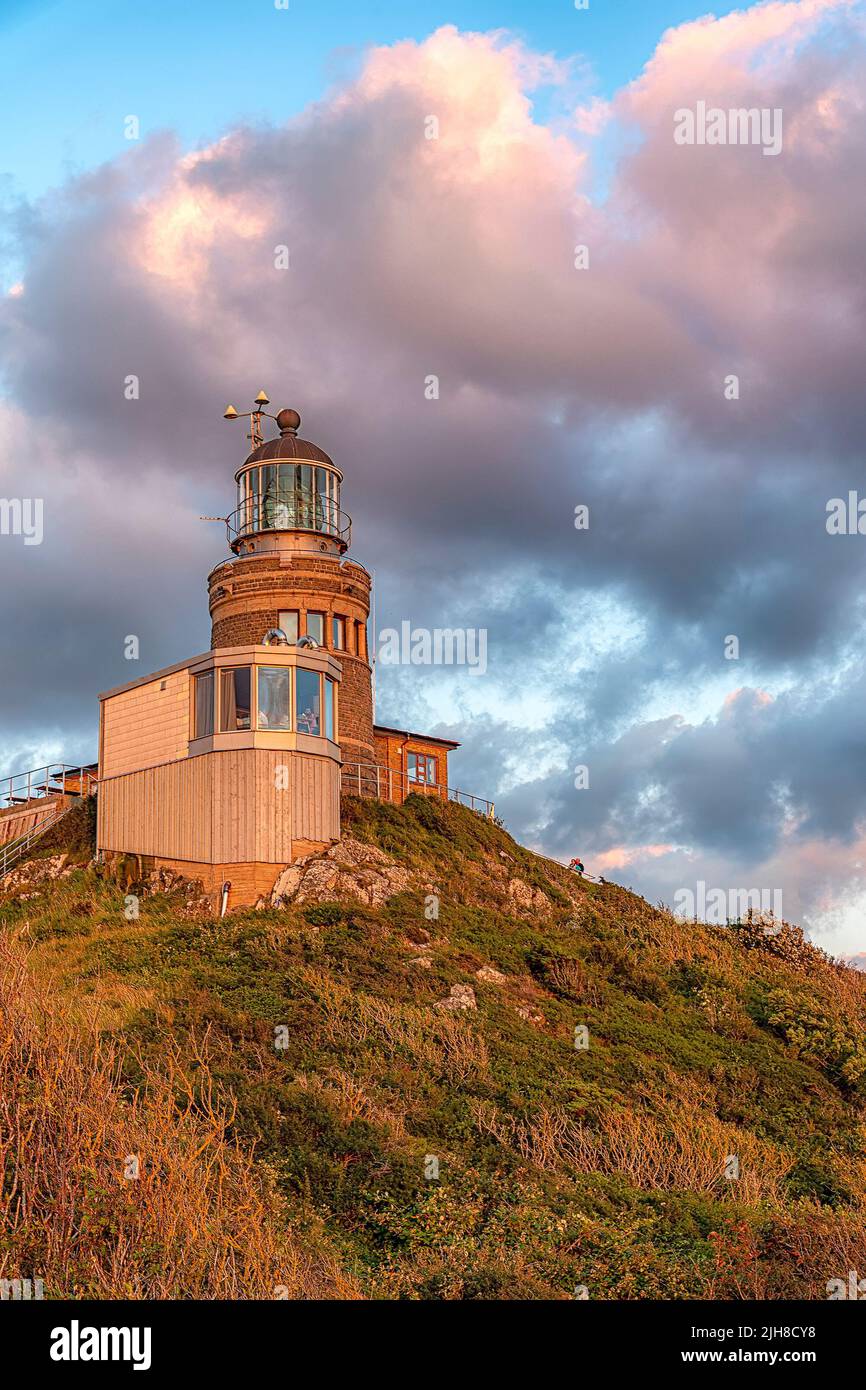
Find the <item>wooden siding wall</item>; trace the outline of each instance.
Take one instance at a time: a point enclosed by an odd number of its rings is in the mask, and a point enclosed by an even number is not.
[[[289,863],[293,857],[293,841],[328,842],[339,838],[340,765],[332,758],[279,750],[241,749],[229,752],[214,752],[104,780],[99,788],[98,843],[100,849],[199,863]],[[277,790],[277,767],[289,767],[288,789]]]
[[[103,700],[103,759],[99,777],[110,777],[184,758],[188,755],[190,707],[190,672],[186,668]]]

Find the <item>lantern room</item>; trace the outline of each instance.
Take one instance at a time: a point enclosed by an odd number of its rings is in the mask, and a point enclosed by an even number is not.
[[[281,432],[278,438],[258,444],[235,475],[237,490],[237,508],[227,519],[229,545],[236,554],[266,553],[270,550],[292,548],[292,535],[297,549],[308,548],[311,536],[325,538],[319,552],[341,555],[348,549],[351,539],[351,519],[341,510],[340,498],[343,475],[326,453],[316,445],[297,436],[301,418],[295,410],[284,409],[274,418]]]

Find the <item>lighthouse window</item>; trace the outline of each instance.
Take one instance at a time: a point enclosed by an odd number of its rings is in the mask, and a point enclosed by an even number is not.
[[[335,699],[334,695],[335,683],[330,677],[325,677],[324,686],[325,701],[324,722],[324,731],[325,737],[333,741],[335,737]]]
[[[408,753],[408,781],[415,783],[421,783],[427,785],[436,785],[436,758],[430,755],[414,753]]]
[[[311,637],[320,645],[324,645],[324,615],[321,613],[309,612],[306,615],[306,634]]]
[[[332,620],[332,645],[335,650],[345,650],[345,621],[342,617],[334,616]]]
[[[297,517],[296,524],[303,528],[314,529],[314,510],[313,467],[309,465],[295,465],[295,480]]]
[[[290,726],[290,669],[286,667],[259,667],[258,672],[258,730],[288,730]]]
[[[316,487],[316,530],[325,531],[329,529],[328,524],[330,520],[328,490],[328,474],[324,468],[319,467],[315,468]]]
[[[290,643],[296,643],[299,635],[299,615],[297,611],[280,611],[278,617],[278,627],[284,632]]]
[[[194,737],[200,738],[212,735],[214,730],[214,675],[213,670],[195,677],[195,730]]]
[[[315,735],[320,734],[320,678],[318,673],[304,668],[298,668],[296,672],[296,727],[298,732]]]
[[[262,503],[264,515],[264,527],[271,529],[289,529],[294,523],[293,510],[291,504],[291,497],[281,485],[280,474],[284,471],[274,465],[262,467]]]
[[[251,671],[249,667],[237,667],[223,670],[221,674],[220,707],[220,730],[224,732],[251,729]]]

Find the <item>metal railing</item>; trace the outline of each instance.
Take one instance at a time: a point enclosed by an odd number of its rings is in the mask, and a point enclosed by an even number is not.
[[[27,831],[0,846],[0,879],[12,869],[35,843],[83,798],[92,795],[98,781],[88,767],[56,763],[0,780],[0,809],[34,810],[40,818]],[[48,806],[44,814],[38,814],[43,805]]]
[[[305,531],[335,538],[344,549],[351,545],[351,519],[333,500],[314,494],[290,493],[285,496],[265,502],[252,500],[236,509],[225,518],[229,546],[233,549],[247,536],[270,531]]]
[[[16,806],[26,807],[28,803],[59,795],[90,795],[95,785],[96,779],[88,766],[55,763],[0,779],[0,809]]]
[[[532,849],[531,853],[536,857],[558,868],[575,874],[575,876],[596,884],[605,884],[608,882],[604,878],[595,876],[584,870],[583,874],[578,874],[576,870],[572,870],[569,865],[557,860],[551,858]]]
[[[50,812],[40,819],[38,823],[22,836],[0,847],[0,880],[24,857],[31,846],[70,811],[74,803],[58,801]]]
[[[488,818],[494,818],[495,807],[492,801],[440,784],[429,784],[412,780],[406,774],[385,766],[372,763],[352,762],[343,764],[341,776],[341,788],[344,793],[401,804],[411,794],[435,796],[464,805]]]

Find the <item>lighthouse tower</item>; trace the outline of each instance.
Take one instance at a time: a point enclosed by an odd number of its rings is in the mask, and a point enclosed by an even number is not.
[[[283,409],[273,418],[280,434],[265,443],[261,431],[262,406],[268,403],[262,394],[251,417],[253,449],[236,473],[237,508],[227,519],[229,542],[235,557],[218,565],[208,577],[213,649],[261,643],[266,632],[281,631],[292,645],[305,636],[335,657],[342,666],[340,740],[345,761],[374,762],[373,705],[368,643],[371,578],[365,567],[347,556],[351,541],[351,520],[341,508],[342,472],[319,446],[299,437],[300,417],[296,410]],[[226,418],[238,418],[231,406]]]
[[[455,741],[374,724],[368,628],[372,579],[363,565],[348,557],[352,523],[341,507],[342,473],[322,448],[299,437],[300,416],[290,408],[268,416],[263,391],[249,413],[251,452],[236,472],[237,506],[226,519],[231,555],[210,572],[208,586],[212,630],[209,650],[101,694],[97,850],[104,860],[133,855],[139,870],[166,869],[198,882],[222,909],[252,903],[271,892],[284,866],[339,841],[341,792],[399,802],[412,793],[448,797],[447,760]],[[278,436],[264,440],[263,419],[275,423]],[[241,417],[229,406],[227,419]]]

